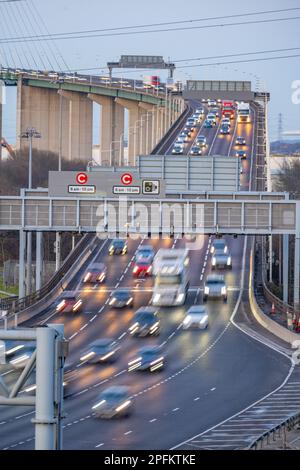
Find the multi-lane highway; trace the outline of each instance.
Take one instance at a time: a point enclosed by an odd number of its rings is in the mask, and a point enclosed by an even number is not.
[[[235,327],[234,317],[238,313],[243,291],[249,253],[243,237],[236,238],[226,237],[232,258],[232,269],[224,273],[228,291],[228,301],[207,301],[209,328],[204,331],[182,329],[182,322],[188,308],[203,301],[203,289],[205,278],[211,271],[210,249],[212,237],[203,237],[202,247],[190,253],[189,277],[190,285],[186,304],[182,307],[158,308],[161,324],[161,334],[155,338],[132,338],[127,332],[135,310],[150,303],[154,279],[133,279],[132,272],[135,254],[138,248],[144,243],[151,244],[156,251],[160,248],[185,248],[185,240],[178,238],[149,240],[141,239],[128,239],[128,253],[123,256],[108,256],[109,241],[101,241],[87,263],[98,261],[107,264],[108,272],[105,284],[94,288],[83,286],[82,279],[86,264],[70,282],[69,289],[78,291],[83,301],[83,312],[78,314],[56,313],[54,307],[41,312],[34,322],[29,322],[26,326],[48,323],[65,323],[65,337],[70,340],[70,353],[67,360],[65,394],[64,449],[156,449],[171,448],[212,427],[250,405],[279,386],[290,371],[290,363],[287,357],[264,345]],[[241,135],[246,139],[247,160],[242,162],[241,188],[245,190],[252,184],[251,174],[255,160],[255,144],[254,131],[256,115],[253,107],[251,124],[242,124],[232,121],[230,135],[220,135],[220,119],[212,129],[203,128],[203,120],[184,148],[184,154],[189,153],[198,133],[206,136],[208,145],[204,155],[236,155],[235,138]],[[34,447],[34,428],[30,421],[34,414],[32,408],[4,408],[0,409],[0,442],[3,449],[30,449]],[[95,417],[92,407],[101,391],[110,385],[125,385],[129,387],[134,406],[133,415],[126,419],[101,420]],[[115,363],[108,365],[93,365],[81,364],[80,357],[89,344],[98,339],[107,337],[118,339],[122,353]],[[144,344],[157,344],[162,346],[166,360],[165,368],[157,373],[137,372],[127,372],[128,361]],[[132,308],[114,309],[109,306],[110,296],[113,290],[120,287],[127,287],[133,291],[134,303]],[[164,153],[170,153],[177,136],[183,129],[179,127],[169,141]],[[191,112],[202,104],[191,101]]]

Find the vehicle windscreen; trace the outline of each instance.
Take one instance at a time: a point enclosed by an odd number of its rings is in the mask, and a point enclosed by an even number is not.
[[[224,283],[224,281],[222,280],[216,279],[212,279],[214,280],[207,280],[206,284],[207,283],[209,285],[223,285]]]
[[[116,247],[123,247],[125,243],[123,240],[114,240],[112,243],[113,246]]]
[[[176,275],[163,275],[158,274],[156,278],[156,284],[159,285],[176,285],[181,284],[182,278],[182,277],[180,274]]]
[[[154,313],[146,312],[141,312],[136,315],[136,321],[141,322],[151,323],[154,319],[155,318],[153,314]]]
[[[119,291],[114,293],[114,297],[116,297],[118,299],[124,299],[128,298],[130,294],[128,293],[130,292],[124,291]]]

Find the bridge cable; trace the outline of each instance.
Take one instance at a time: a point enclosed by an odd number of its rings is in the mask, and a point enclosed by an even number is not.
[[[4,12],[3,16],[5,25],[9,35],[13,38],[13,35],[11,31],[10,23],[14,24],[13,18],[11,21],[11,17],[9,8],[4,2],[2,8],[6,11],[6,15],[5,12]],[[16,46],[12,47],[14,48],[11,48],[15,50],[15,54],[19,61],[19,65],[17,66],[22,66],[20,67],[24,68],[22,59]],[[11,53],[14,65],[16,64],[13,53],[10,51]],[[5,16],[7,19],[7,21],[5,21]]]

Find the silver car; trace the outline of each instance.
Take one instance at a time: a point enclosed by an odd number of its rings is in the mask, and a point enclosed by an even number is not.
[[[206,308],[202,305],[194,305],[187,310],[187,314],[183,321],[183,329],[195,328],[202,329],[206,329],[208,326],[208,316]]]
[[[206,301],[210,298],[223,299],[224,302],[228,301],[227,300],[227,288],[225,283],[224,276],[220,275],[208,275],[205,282],[203,300]]]
[[[80,358],[81,363],[87,363],[91,364],[100,363],[111,363],[117,360],[120,348],[117,342],[110,338],[104,338],[96,341],[91,344],[88,350],[84,352]]]
[[[98,418],[110,419],[116,417],[127,417],[131,414],[132,410],[132,401],[129,394],[129,388],[125,386],[112,386],[103,391],[99,396],[98,399],[92,408],[92,410]]]
[[[213,240],[210,251],[213,254],[216,250],[221,251],[225,252],[223,253],[228,253],[228,247],[226,241],[223,239],[217,238]]]
[[[232,261],[231,257],[229,253],[224,253],[224,250],[220,250],[218,249],[216,250],[215,250],[213,255],[212,258],[212,268],[213,270],[217,268],[230,269],[232,268]]]

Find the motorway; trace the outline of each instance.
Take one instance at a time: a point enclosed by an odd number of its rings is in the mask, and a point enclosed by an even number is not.
[[[127,329],[136,309],[149,303],[153,284],[153,279],[132,279],[132,269],[135,252],[143,243],[152,244],[156,251],[160,248],[183,248],[187,242],[183,239],[128,239],[128,254],[111,258],[108,254],[108,241],[99,241],[99,245],[88,261],[97,260],[108,265],[108,276],[104,285],[93,288],[82,287],[81,281],[85,265],[70,282],[69,288],[80,292],[84,305],[83,314],[57,314],[52,307],[40,313],[34,322],[28,322],[26,326],[48,323],[65,323],[65,337],[70,340],[70,353],[67,359],[65,412],[64,427],[64,449],[165,449],[173,447],[197,434],[206,430],[243,409],[273,390],[281,384],[289,371],[290,363],[287,358],[240,331],[230,319],[238,311],[243,287],[243,273],[248,260],[243,237],[236,238],[226,237],[231,252],[233,269],[224,273],[228,289],[228,302],[208,301],[209,328],[204,331],[183,331],[182,321],[189,306],[202,302],[203,282],[211,270],[209,250],[212,239],[206,236],[198,241],[203,245],[191,254],[189,268],[190,288],[186,304],[182,307],[160,308],[161,334],[156,338],[130,338]],[[241,177],[241,190],[249,189],[251,177],[251,160],[255,161],[254,130],[256,112],[252,109],[252,124],[238,124],[233,121],[231,134],[226,136],[219,135],[219,122],[215,128],[207,129],[200,126],[197,132],[206,135],[208,144],[207,154],[235,155],[234,139],[238,134],[246,137],[248,159],[242,163],[244,171]],[[30,420],[35,416],[31,408],[16,408],[2,407],[0,414],[0,441],[2,449],[34,449],[34,427]],[[109,385],[128,385],[135,405],[131,418],[106,421],[96,418],[91,409],[99,393]],[[120,341],[122,353],[118,361],[111,365],[80,365],[79,357],[91,342],[104,337],[112,337]],[[162,345],[166,359],[165,369],[153,374],[142,372],[127,372],[128,360],[140,346],[153,343]],[[134,306],[123,310],[112,309],[108,304],[112,290],[119,287],[128,287],[133,290]],[[189,153],[197,133],[185,147],[185,153]],[[199,103],[191,102],[192,108],[201,107]],[[172,142],[181,130],[177,129]],[[165,153],[170,153],[171,145]]]

